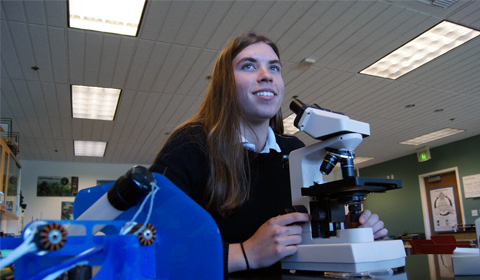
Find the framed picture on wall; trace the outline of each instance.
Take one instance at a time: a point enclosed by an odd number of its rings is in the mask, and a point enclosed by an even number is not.
[[[47,196],[49,197],[54,196],[75,196],[78,191],[78,177],[72,176],[73,177],[61,176],[37,176],[37,196],[41,197],[42,196]]]
[[[97,180],[97,186],[109,183],[115,182],[115,180]]]
[[[73,202],[63,201],[61,204],[61,220],[74,220],[73,217]]]
[[[13,201],[6,201],[6,210],[8,211],[12,211],[13,209]]]
[[[434,228],[434,232],[449,232],[453,231],[453,226],[458,224],[458,219],[455,202],[455,195],[453,186],[449,186],[430,190],[430,201],[433,219]]]

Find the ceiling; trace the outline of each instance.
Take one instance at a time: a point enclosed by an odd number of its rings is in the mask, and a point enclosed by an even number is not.
[[[252,31],[266,35],[278,43],[281,54],[286,95],[282,107],[284,116],[290,115],[289,104],[294,95],[306,103],[316,103],[325,108],[345,113],[350,118],[370,123],[371,133],[356,150],[356,156],[376,158],[356,167],[363,167],[414,153],[418,147],[398,144],[402,141],[444,128],[465,128],[465,132],[426,144],[431,148],[480,134],[480,36],[396,80],[386,79],[357,74],[363,69],[444,19],[480,30],[480,1],[460,1],[446,9],[415,1],[169,1],[148,0],[138,36],[133,37],[67,28],[67,1],[18,1],[1,1],[1,117],[13,119],[12,130],[20,135],[18,159],[25,160],[138,164],[151,164],[169,133],[198,109],[204,97],[215,59],[227,42],[243,32]],[[118,88],[123,89],[114,121],[101,121],[71,118],[70,88],[71,84]],[[74,157],[73,140],[108,141],[105,157]],[[308,145],[317,141],[302,132],[295,134]],[[299,62],[308,57],[316,60],[314,66],[305,66]],[[407,109],[408,103],[416,106]]]

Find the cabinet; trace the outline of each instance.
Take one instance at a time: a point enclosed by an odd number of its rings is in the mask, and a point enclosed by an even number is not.
[[[0,144],[0,190],[3,194],[3,203],[0,203],[0,209],[2,220],[7,219],[18,219],[19,215],[20,200],[21,172],[21,165],[3,138],[0,138],[1,143]]]

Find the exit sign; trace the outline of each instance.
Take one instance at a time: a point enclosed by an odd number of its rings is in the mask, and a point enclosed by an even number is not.
[[[431,159],[430,152],[428,147],[423,147],[418,149],[417,150],[417,156],[418,162],[423,162],[428,160]]]

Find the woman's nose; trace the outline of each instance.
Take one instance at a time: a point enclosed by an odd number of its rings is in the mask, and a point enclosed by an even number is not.
[[[273,80],[273,78],[271,74],[268,69],[269,68],[263,67],[262,66],[259,70],[258,82],[272,82]]]

